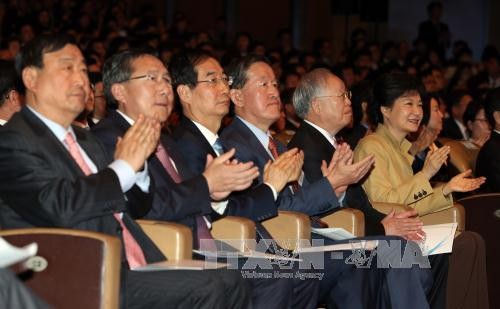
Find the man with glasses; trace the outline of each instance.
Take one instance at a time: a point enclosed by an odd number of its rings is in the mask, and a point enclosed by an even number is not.
[[[172,59],[169,66],[175,89],[183,108],[183,117],[179,125],[173,133],[178,148],[182,153],[193,173],[200,173],[206,161],[207,155],[214,156],[224,155],[225,148],[218,138],[218,133],[222,119],[229,112],[229,88],[230,80],[225,74],[218,61],[207,53],[200,51],[190,51],[177,54]],[[290,151],[274,163],[262,168],[262,183],[243,193],[235,192],[228,196],[227,200],[215,211],[218,216],[233,215],[249,218],[256,223],[258,241],[270,238],[259,222],[277,216],[277,210],[275,201],[279,192],[284,188],[285,184],[296,177],[300,171],[301,163],[296,151]],[[316,308],[318,285],[314,280],[284,279],[286,286],[286,291],[267,289],[263,286],[257,291],[259,298],[254,300],[256,307],[276,306],[279,302],[283,307],[304,308]],[[282,297],[288,293],[292,293],[287,297]],[[275,270],[280,273],[280,268]]]
[[[227,71],[233,80],[230,95],[235,107],[236,116],[232,123],[222,131],[221,138],[225,145],[236,148],[236,158],[243,162],[253,162],[261,168],[270,159],[274,159],[286,150],[285,146],[273,140],[269,132],[269,126],[280,117],[280,104],[277,80],[272,69],[265,58],[249,55],[233,62]],[[320,300],[329,306],[343,308],[428,308],[425,292],[426,282],[429,274],[426,270],[396,269],[388,271],[376,269],[375,261],[369,269],[358,269],[353,265],[345,262],[351,252],[345,252],[334,260],[328,251],[324,256],[324,277],[320,284]],[[319,228],[321,223],[316,216],[339,207],[339,202],[349,184],[354,183],[364,176],[373,164],[373,156],[357,163],[352,163],[352,151],[344,144],[339,146],[336,153],[322,164],[320,178],[309,183],[307,174],[297,185],[292,184],[280,192],[277,204],[279,209],[299,211],[312,216],[312,225]],[[324,82],[324,91],[317,94],[318,98],[314,108],[321,112],[334,118],[336,122],[347,123],[351,118],[350,94],[341,81],[335,80],[335,86]],[[399,252],[399,247],[377,254],[386,258]],[[315,234],[311,234],[312,239],[320,239],[326,244],[336,243]],[[311,86],[307,93],[314,92]],[[321,142],[313,138],[312,143]]]
[[[122,245],[122,256],[120,266],[120,304],[122,308],[160,308],[175,307],[179,308],[208,307],[246,307],[249,300],[246,284],[232,271],[171,271],[141,272],[132,270],[148,263],[163,261],[165,257],[128,213],[136,211],[137,205],[147,210],[150,206],[150,177],[144,169],[146,160],[156,147],[161,132],[157,119],[141,115],[120,140],[115,140],[118,144],[114,152],[108,153],[104,147],[89,131],[70,126],[75,117],[83,110],[90,90],[86,64],[83,55],[70,37],[61,34],[39,35],[24,46],[16,61],[16,67],[26,87],[26,105],[0,131],[0,224],[4,229],[13,228],[48,227],[89,230],[119,237]]]

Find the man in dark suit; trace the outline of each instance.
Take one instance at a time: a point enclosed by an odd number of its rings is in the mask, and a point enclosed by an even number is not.
[[[468,140],[470,136],[469,135],[468,131],[463,119],[463,116],[468,105],[472,100],[472,98],[468,92],[464,90],[455,90],[450,94],[448,99],[449,105],[450,117],[446,118],[443,122],[443,128],[439,136],[459,140]]]
[[[12,118],[0,131],[0,197],[3,203],[0,213],[0,223],[3,228],[38,227],[60,227],[90,230],[117,236],[122,240],[123,247],[121,281],[121,305],[126,308],[205,307],[245,307],[249,301],[245,282],[235,273],[228,271],[213,271],[137,272],[130,269],[148,263],[162,261],[165,257],[128,214],[129,210],[144,213],[150,206],[148,191],[150,180],[146,170],[141,171],[146,160],[155,148],[159,137],[160,126],[156,120],[141,116],[118,143],[113,163],[102,145],[87,131],[71,127],[71,123],[83,109],[89,90],[87,71],[83,56],[77,46],[73,44],[70,38],[62,35],[42,35],[25,45],[17,61],[16,67],[26,87],[27,106]],[[139,202],[132,197],[140,195],[139,191],[145,192]],[[125,197],[125,193],[132,191],[136,194]],[[141,201],[141,208],[136,207]]]
[[[247,188],[258,174],[252,163],[231,163],[229,159],[235,152],[228,152],[217,157],[200,173],[191,173],[173,141],[165,134],[161,134],[160,142],[173,166],[173,171],[163,161],[158,149],[156,154],[148,158],[148,170],[153,179],[154,188],[153,209],[145,216],[150,219],[175,221],[188,226],[193,230],[194,242],[198,248],[202,237],[208,237],[210,220],[209,216],[219,208],[221,203],[216,201],[211,202],[210,197],[217,199],[225,198],[231,191]],[[140,114],[156,117],[161,123],[165,123],[173,107],[173,93],[169,75],[163,63],[153,55],[134,50],[130,50],[112,56],[104,65],[104,85],[109,101],[117,104],[118,110],[112,112],[92,130],[107,146],[111,152],[115,150],[115,140],[123,135]],[[293,287],[287,279],[269,279],[253,278],[248,280],[252,288],[252,305],[256,308],[291,305]],[[133,83],[123,83],[122,79],[131,80],[138,76],[144,76],[142,82]],[[314,291],[310,290],[308,297],[314,298]],[[144,74],[152,74],[148,79]]]
[[[269,127],[279,116],[279,102],[277,82],[273,70],[263,57],[249,56],[232,63],[227,73],[234,79],[230,95],[235,106],[236,118],[220,135],[225,145],[237,148],[237,158],[244,162],[251,160],[261,168],[269,160],[286,150],[285,146],[275,142],[269,136]],[[367,306],[375,307],[384,305],[374,302],[375,294],[379,301],[389,301],[394,308],[412,307],[419,308],[428,306],[425,294],[427,286],[424,278],[428,276],[428,272],[394,270],[393,272],[381,272],[372,265],[372,269],[361,270],[353,268],[344,262],[344,259],[333,260],[326,253],[324,269],[325,277],[321,283],[321,299],[329,305],[360,307]],[[352,154],[347,146],[343,145],[329,163],[324,162],[320,179],[309,183],[306,175],[301,185],[296,188],[292,185],[281,192],[277,202],[279,208],[300,211],[309,215],[317,215],[327,210],[339,207],[338,198],[342,198],[347,185],[354,183],[364,176],[373,163],[372,157],[353,165],[350,159]],[[332,114],[333,106],[323,105],[323,112]],[[335,243],[327,239],[320,238],[327,244]],[[378,285],[381,277],[386,285]],[[370,295],[362,294],[369,290]],[[394,286],[398,285],[397,293]],[[313,234],[312,238],[319,238]],[[273,144],[277,144],[275,150]]]
[[[493,130],[490,138],[482,147],[479,152],[476,165],[476,172],[477,176],[486,176],[486,182],[483,189],[487,192],[500,192],[500,161],[499,157],[500,149],[500,88],[495,88],[488,93],[485,102],[485,114]]]

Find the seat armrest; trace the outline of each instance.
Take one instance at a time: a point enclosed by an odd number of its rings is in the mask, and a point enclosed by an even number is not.
[[[349,232],[357,237],[364,237],[365,226],[364,215],[362,211],[356,209],[350,208],[344,208],[331,214],[321,217],[322,221],[328,224],[329,227],[335,227],[342,228]]]
[[[278,216],[262,222],[263,225],[271,235],[276,242],[283,248],[290,250],[296,249],[304,239],[310,243],[311,237],[311,225],[309,217],[302,213],[290,211],[279,211]]]
[[[161,221],[147,220],[136,220],[143,230],[161,251],[169,260],[190,259],[192,258],[192,251],[193,247],[191,230],[187,227],[183,225],[175,223]]]
[[[246,251],[249,249],[255,249],[256,230],[255,223],[251,220],[246,218],[233,216],[227,216],[212,223],[211,233],[214,238],[220,240],[241,251]]]
[[[465,229],[465,210],[463,206],[457,203],[454,203],[453,207],[432,213],[424,215],[420,217],[424,224],[425,225],[439,224],[448,223],[456,223],[458,224],[457,228],[457,232],[463,232]]]

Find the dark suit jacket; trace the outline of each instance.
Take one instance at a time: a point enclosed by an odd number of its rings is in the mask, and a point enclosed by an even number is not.
[[[233,192],[229,197],[225,213],[222,215],[231,215],[245,217],[257,222],[259,222],[277,215],[277,210],[272,191],[267,185],[262,184],[256,186],[251,190],[246,190],[243,192]],[[183,116],[179,125],[174,131],[172,135],[176,142],[177,148],[182,154],[185,160],[189,162],[188,166],[193,174],[201,174],[205,168],[207,153],[214,157],[218,156],[201,132],[192,121]],[[217,219],[219,215],[214,215],[212,219]]]
[[[148,171],[152,179],[154,190],[153,206],[144,218],[158,220],[175,221],[190,227],[194,230],[196,226],[196,221],[195,217],[199,215],[207,215],[212,213],[207,182],[204,177],[200,173],[193,177],[193,175],[187,167],[181,155],[176,149],[174,142],[166,135],[162,133],[160,141],[171,157],[183,182],[178,184],[174,182],[154,153],[148,160]],[[126,131],[130,128],[130,124],[116,111],[112,111],[91,130],[104,144],[110,152],[114,152],[117,138],[124,135]]]
[[[303,122],[290,142],[289,147],[297,147],[304,152],[304,165],[303,169],[308,181],[312,182],[317,181],[323,177],[321,170],[321,163],[323,159],[328,163],[331,159],[335,151],[333,146],[320,132],[308,123]],[[346,206],[361,210],[365,215],[365,223],[366,235],[379,235],[384,234],[384,229],[380,222],[385,216],[372,207],[363,189],[359,184],[349,186],[345,199]]]
[[[500,134],[494,131],[493,131],[490,138],[483,146],[480,150],[476,163],[476,176],[484,176],[487,178],[483,188],[484,191],[489,192],[500,192]]]
[[[280,210],[289,210],[301,212],[310,215],[316,215],[327,212],[339,206],[337,198],[330,184],[325,177],[313,183],[308,183],[306,178],[299,192],[294,194],[288,186],[280,192],[277,203]],[[265,165],[271,158],[269,154],[249,128],[238,118],[235,118],[231,124],[225,128],[221,135],[221,139],[226,146],[230,148],[236,148],[236,156],[240,161],[245,162],[252,161],[260,168],[259,185],[263,180],[263,169]],[[286,151],[286,147],[277,141],[278,152],[282,153]]]
[[[107,153],[104,147],[86,130],[74,128],[78,143],[84,150],[97,167],[98,172],[86,177],[68,152],[41,120],[36,117],[28,108],[24,107],[21,112],[16,114],[7,125],[0,129],[0,198],[4,204],[0,209],[0,223],[3,228],[42,227],[56,227],[89,230],[121,237],[121,228],[112,214],[123,211],[123,220],[142,248],[149,263],[166,259],[127,213],[127,204],[132,208],[131,199],[126,203],[118,178],[114,171],[107,167],[111,157]],[[148,203],[148,199],[143,199],[143,203]]]
[[[450,118],[446,118],[443,122],[443,128],[441,132],[440,131],[440,136],[457,140],[464,140],[465,138],[462,133],[460,129],[453,118],[449,117]]]

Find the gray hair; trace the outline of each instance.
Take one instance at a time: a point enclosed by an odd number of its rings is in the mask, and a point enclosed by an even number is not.
[[[293,105],[295,109],[297,116],[304,119],[309,112],[311,105],[312,101],[314,97],[319,96],[327,85],[327,78],[332,75],[331,71],[327,69],[323,68],[319,68],[311,71],[305,74],[301,79],[293,94]]]

